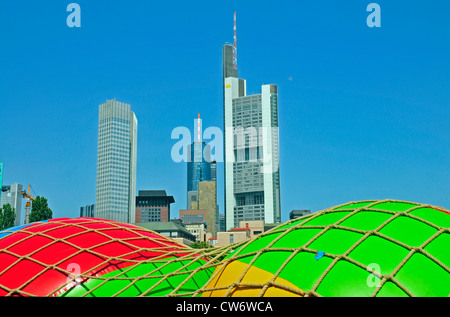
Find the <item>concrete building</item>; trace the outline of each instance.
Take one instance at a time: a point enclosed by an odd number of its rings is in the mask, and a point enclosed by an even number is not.
[[[216,182],[210,181],[199,182],[198,198],[198,202],[192,202],[192,209],[201,209],[206,210],[206,223],[208,232],[211,232],[212,235],[215,236],[217,231],[216,227],[217,223],[217,213],[218,209],[217,205],[216,186]]]
[[[196,237],[188,231],[182,223],[180,219],[172,219],[171,221],[165,222],[156,222],[138,223],[134,223],[134,225],[139,226],[146,229],[154,231],[160,234],[170,238],[178,242],[188,246],[192,243],[196,241]]]
[[[276,223],[281,221],[280,184],[278,121],[278,95],[277,86],[272,84],[262,85],[260,94],[246,95],[246,80],[237,77],[237,69],[231,69],[232,59],[232,47],[228,44],[223,47],[224,114],[224,147],[225,161],[224,165],[225,185],[225,213],[227,230],[237,226],[241,220],[262,220],[268,223]]]
[[[221,213],[220,212],[219,217],[217,230],[218,232],[221,231],[226,231],[226,228],[225,215]]]
[[[311,214],[311,210],[292,210],[289,214],[289,218],[290,220],[305,216]]]
[[[128,223],[135,223],[136,171],[137,139],[137,119],[129,104],[120,102],[115,99],[107,101],[99,106],[98,139],[97,170],[95,212],[97,218],[113,220]]]
[[[194,209],[198,204],[198,190],[194,190],[196,191],[188,191],[187,202],[187,208],[190,209]]]
[[[87,205],[83,207],[80,207],[80,217],[88,217],[92,218],[95,217],[95,204],[91,204],[93,205]]]
[[[15,220],[14,225],[17,226],[21,224],[22,202],[23,196],[21,193],[23,190],[23,185],[17,183],[10,185],[3,185],[1,188],[0,208],[9,203],[15,211]]]
[[[200,241],[203,233],[207,231],[206,218],[206,210],[194,209],[189,209],[187,210],[179,210],[179,217],[186,229],[190,232],[195,236],[197,241]]]
[[[136,198],[135,223],[158,222],[169,222],[170,218],[170,204],[175,202],[174,197],[172,196],[168,196],[165,190],[140,190],[139,194]]]
[[[227,231],[217,233],[217,240],[214,245],[218,247],[222,247],[231,244],[245,241],[246,240],[251,239],[265,231],[265,226],[264,221],[260,220],[255,221],[240,221],[239,227],[233,228]]]

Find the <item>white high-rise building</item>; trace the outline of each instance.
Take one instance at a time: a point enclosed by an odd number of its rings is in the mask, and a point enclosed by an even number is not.
[[[99,107],[98,145],[95,214],[96,218],[106,219],[129,223],[135,223],[136,185],[137,130],[137,119],[129,104],[120,102],[115,99],[107,101]]]
[[[224,117],[225,143],[224,147],[225,159],[224,167],[225,179],[225,206],[226,230],[238,226],[240,221],[247,220],[262,220],[266,223],[281,222],[280,183],[279,156],[278,117],[278,97],[277,86],[272,84],[262,85],[260,94],[246,95],[246,81],[237,77],[237,69],[233,69],[232,58],[233,58],[231,45],[225,45],[223,50]]]

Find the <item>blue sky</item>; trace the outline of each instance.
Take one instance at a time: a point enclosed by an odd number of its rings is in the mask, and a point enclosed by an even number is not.
[[[369,28],[366,23],[368,1],[198,1],[77,0],[81,10],[81,28],[69,28],[66,24],[68,1],[38,1],[1,1],[0,8],[0,97],[1,116],[0,161],[4,162],[4,184],[16,183],[31,184],[36,195],[47,197],[55,217],[77,217],[81,206],[95,202],[98,106],[106,100],[115,98],[130,104],[138,119],[137,189],[163,189],[175,198],[170,217],[175,218],[186,203],[186,164],[172,162],[170,152],[176,141],[170,137],[174,127],[187,126],[192,132],[198,112],[203,120],[203,128],[213,126],[222,127],[222,45],[233,40],[233,13],[237,11],[238,64],[239,77],[247,79],[247,94],[259,93],[261,84],[278,84],[279,102],[281,193],[282,220],[286,221],[291,209],[310,209],[314,211],[355,200],[391,198],[431,204],[450,209],[450,27],[448,23],[449,1],[377,1],[381,9],[381,28]],[[223,165],[219,164],[218,202],[223,213]]]

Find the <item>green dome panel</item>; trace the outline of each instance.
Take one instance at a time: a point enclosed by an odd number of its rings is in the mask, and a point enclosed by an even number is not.
[[[450,276],[449,271],[445,269],[427,257],[421,254],[415,253],[403,266],[395,276],[398,281],[412,292],[416,296],[420,297],[431,296],[435,297],[440,296],[449,296],[450,292]]]
[[[408,294],[406,293],[399,287],[395,284],[391,282],[385,282],[380,291],[378,292],[376,296],[379,297],[408,297]]]
[[[301,245],[305,244],[312,239],[322,231],[322,229],[305,229],[307,228],[301,230],[297,229],[291,231],[288,235],[284,235],[273,244],[271,248],[295,248]]]
[[[434,234],[438,231],[434,228],[422,222],[406,216],[400,216],[395,218],[379,231],[379,232],[403,243],[407,245],[417,247],[421,245]]]
[[[382,202],[374,204],[368,208],[373,209],[384,210],[395,211],[405,211],[415,207],[419,205],[418,204],[405,202],[393,201],[389,201],[385,202]]]
[[[340,220],[349,214],[351,213],[346,211],[341,211],[339,212],[331,212],[320,214],[318,217],[318,214],[312,217],[305,223],[301,226],[325,226],[333,224]]]
[[[328,297],[369,297],[374,291],[376,287],[370,287],[367,282],[368,279],[374,279],[375,283],[381,281],[377,277],[368,275],[371,274],[364,269],[344,260],[339,260],[332,268],[319,285],[317,292],[323,296]]]
[[[450,267],[450,234],[448,233],[443,233],[428,244],[424,249],[426,251],[432,256],[434,257],[448,267]],[[442,248],[442,246],[448,246],[448,248]]]
[[[449,227],[450,229],[450,217],[444,212],[435,209],[429,208],[418,208],[409,212],[410,215],[413,215],[421,218],[425,220],[433,223],[438,226],[445,227]]]
[[[377,236],[369,236],[350,253],[349,257],[367,266],[372,263],[376,263],[379,265],[381,274],[387,275],[392,273],[407,255],[409,250],[399,245],[386,240]]]
[[[375,202],[376,201],[365,201],[363,202],[359,202],[347,204],[344,205],[339,207],[333,208],[334,210],[351,209],[356,209],[364,207],[371,204]]]
[[[343,254],[360,239],[363,237],[363,234],[345,230],[339,229],[330,229],[325,232],[309,245],[309,248],[328,253],[339,254]]]
[[[228,288],[227,296],[232,296],[234,287],[240,296],[250,295],[266,296],[298,296],[359,297],[374,296],[378,297],[429,296],[450,296],[450,213],[442,208],[423,204],[392,200],[368,200],[338,205],[288,222],[245,242],[231,247],[236,251],[228,254],[222,262],[220,276],[212,285],[208,284],[199,291],[214,296],[214,289],[209,288],[216,284]],[[245,280],[245,286],[240,286],[241,280]],[[247,276],[247,271],[253,272]]]
[[[367,231],[374,230],[390,218],[391,218],[393,214],[380,212],[370,211],[361,211],[351,216],[339,224],[342,226],[362,230]]]
[[[311,290],[315,285],[322,275],[331,264],[333,260],[333,258],[325,256],[318,260],[314,257],[314,253],[304,252],[300,252],[290,260],[280,274],[280,278],[281,277],[291,282],[296,285],[301,289],[306,290]],[[307,274],[299,274],[299,272],[307,272]]]

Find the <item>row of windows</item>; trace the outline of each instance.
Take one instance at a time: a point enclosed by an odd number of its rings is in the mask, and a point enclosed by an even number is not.
[[[129,136],[130,130],[128,126],[123,126],[111,124],[107,124],[99,127],[99,130],[100,134],[107,132],[118,133],[128,134]]]
[[[182,215],[182,222],[186,222],[187,223],[192,222],[196,222],[203,223],[204,221],[204,216],[199,214],[189,214],[187,215]]]
[[[99,178],[98,181],[98,191],[104,192],[115,187],[118,188],[122,188],[128,190],[128,181],[126,180],[119,180],[103,179]]]
[[[145,206],[162,207],[167,207],[168,205],[168,203],[166,199],[155,199],[153,200],[138,200],[136,203],[137,206],[141,207]]]
[[[99,164],[98,168],[101,170],[106,170],[114,168],[117,169],[121,169],[128,168],[129,166],[129,159],[127,158],[117,158],[114,160],[109,160],[105,158],[102,158],[98,160]]]
[[[128,170],[124,171],[119,171],[121,170],[114,171],[110,169],[111,170],[104,171],[100,171],[97,175],[97,180],[101,181],[104,183],[109,181],[119,183],[128,183],[129,174]]]
[[[107,149],[111,150],[120,149],[128,149],[130,148],[130,144],[126,142],[121,141],[117,141],[111,144],[99,144],[98,147],[99,150],[103,150]]]
[[[142,211],[141,214],[141,222],[157,222],[161,221],[161,211]]]
[[[130,147],[130,140],[125,138],[120,137],[116,137],[118,138],[112,139],[99,140],[98,147],[101,148],[114,148],[118,146],[125,147]]]
[[[142,208],[141,211],[144,212],[155,212],[153,211],[161,212],[161,208],[157,208],[151,207],[149,208]]]

